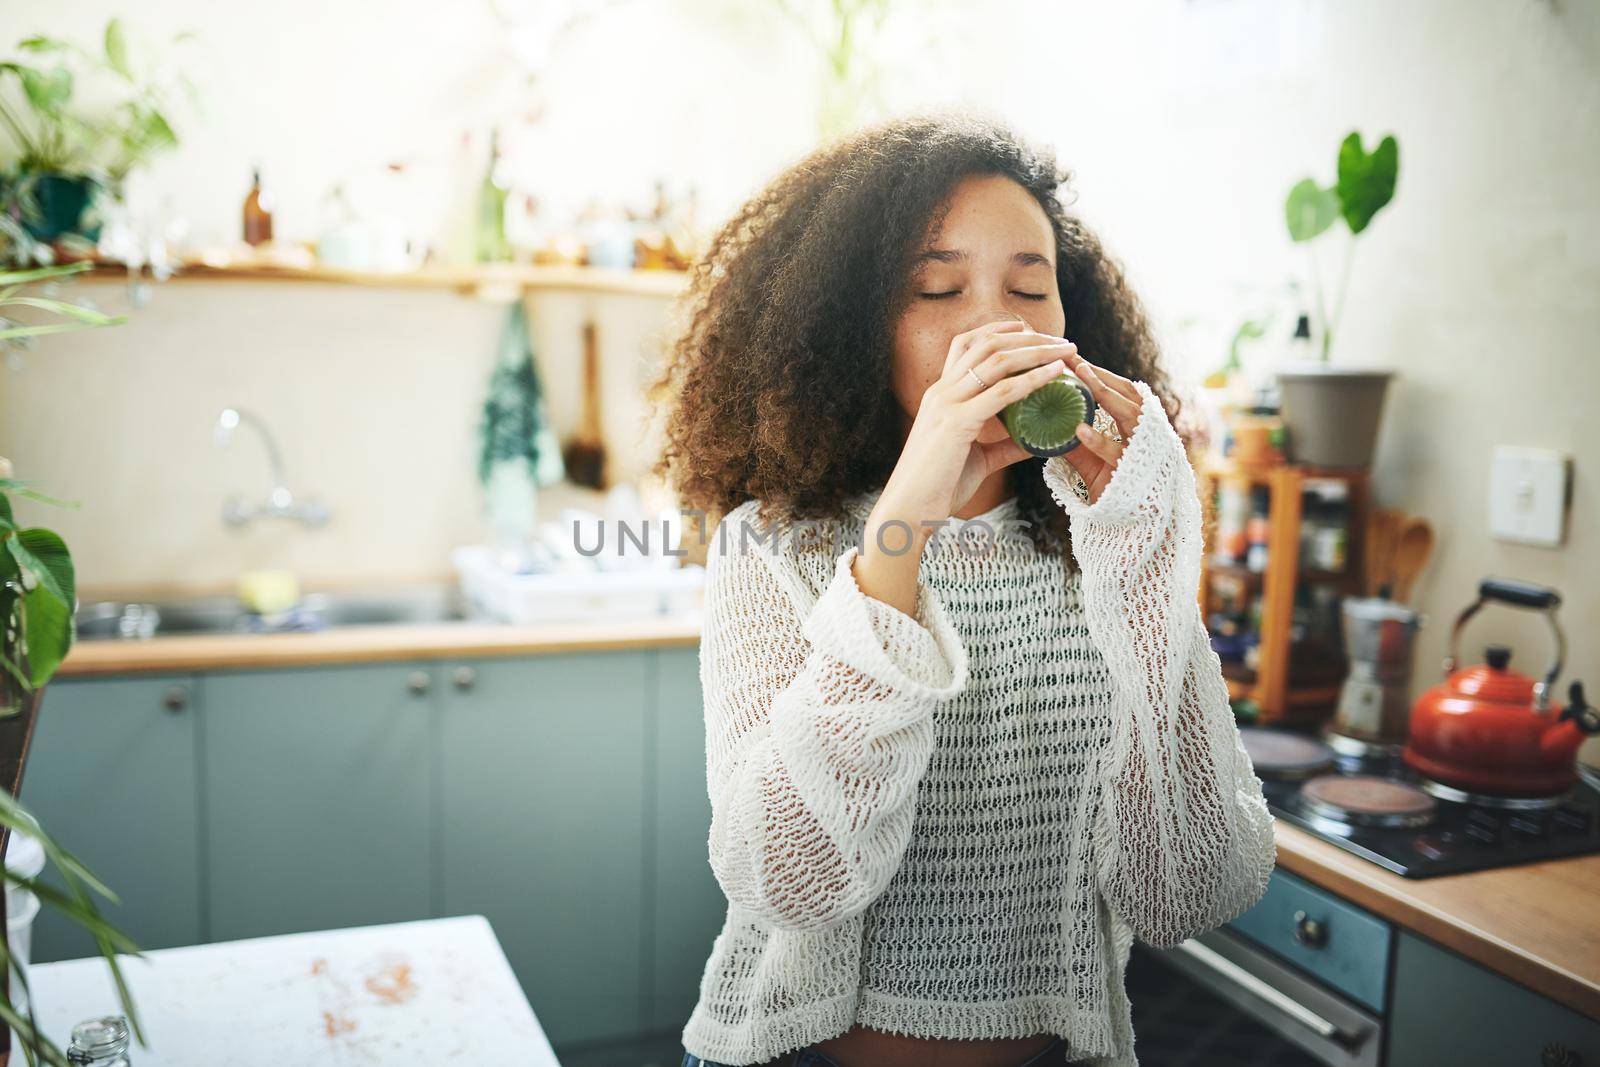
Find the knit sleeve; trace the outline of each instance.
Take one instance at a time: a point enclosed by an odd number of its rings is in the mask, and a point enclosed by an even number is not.
[[[1052,494],[1071,518],[1073,545],[1083,573],[1086,621],[1112,675],[1113,733],[1100,764],[1100,801],[1095,823],[1097,878],[1101,892],[1139,938],[1156,946],[1170,946],[1229,920],[1261,898],[1275,860],[1272,819],[1234,721],[1219,658],[1210,646],[1197,599],[1201,552],[1200,504],[1193,469],[1162,404],[1144,382],[1135,382],[1143,400],[1140,419],[1099,499],[1090,505],[1070,482],[1071,469],[1062,456],[1045,461],[1044,476]]]
[[[708,789],[712,808],[709,850],[712,871],[729,900],[781,929],[818,931],[858,915],[883,892],[898,869],[910,837],[916,796],[934,748],[933,708],[966,687],[967,654],[936,593],[921,586],[915,618],[861,591],[850,568],[860,548],[852,544],[837,557],[831,579],[808,609],[796,610],[782,557],[731,548],[708,555],[700,670],[705,702]]]

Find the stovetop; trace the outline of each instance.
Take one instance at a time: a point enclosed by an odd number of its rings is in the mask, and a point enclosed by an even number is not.
[[[1382,828],[1334,822],[1311,813],[1300,801],[1301,781],[1270,780],[1263,777],[1265,796],[1272,813],[1312,835],[1406,877],[1422,878],[1555,858],[1600,852],[1600,791],[1581,780],[1561,805],[1540,809],[1517,810],[1436,798],[1436,818],[1422,828]],[[1415,784],[1423,780],[1398,759],[1339,756],[1338,774],[1375,774]]]

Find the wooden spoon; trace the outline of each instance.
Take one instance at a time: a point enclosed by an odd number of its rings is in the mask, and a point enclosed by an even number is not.
[[[1413,584],[1430,556],[1434,545],[1434,533],[1430,523],[1424,518],[1410,518],[1404,522],[1393,557],[1394,590],[1393,599],[1402,603],[1409,603]]]
[[[597,324],[590,318],[583,325],[583,349],[582,416],[577,430],[563,448],[563,464],[568,481],[576,485],[598,490],[607,488],[607,456],[602,434],[602,422],[600,412],[600,360]]]

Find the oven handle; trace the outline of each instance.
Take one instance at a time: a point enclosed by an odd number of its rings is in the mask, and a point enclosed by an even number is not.
[[[1176,948],[1215,973],[1272,1007],[1294,1019],[1324,1039],[1349,1047],[1359,1045],[1363,1035],[1347,1031],[1265,981],[1257,977],[1207,946],[1191,939],[1178,944]]]

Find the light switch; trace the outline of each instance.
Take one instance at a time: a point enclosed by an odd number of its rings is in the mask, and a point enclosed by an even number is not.
[[[1562,543],[1569,482],[1569,457],[1556,451],[1515,446],[1496,446],[1492,456],[1489,501],[1489,522],[1491,534],[1498,539],[1555,547]]]

